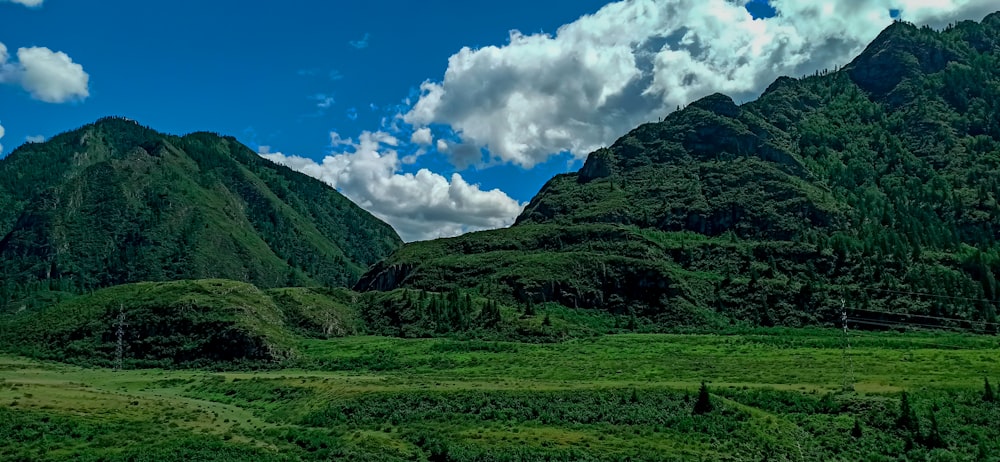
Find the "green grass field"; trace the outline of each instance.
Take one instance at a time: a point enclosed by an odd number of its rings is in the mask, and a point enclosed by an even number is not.
[[[1000,343],[996,338],[948,334],[861,333],[851,336],[851,353],[845,362],[840,332],[832,330],[765,330],[732,335],[615,335],[550,344],[528,344],[438,339],[414,340],[366,337],[302,341],[303,357],[291,368],[265,371],[129,370],[90,369],[0,355],[0,460],[626,460],[895,460],[905,454],[911,460],[994,460],[1000,453],[1000,405],[983,401],[984,377],[1000,379]],[[700,382],[707,381],[715,410],[703,415],[691,415]],[[908,392],[919,429],[898,422],[902,391]],[[845,373],[857,391],[841,391]],[[862,435],[851,435],[856,422]]]

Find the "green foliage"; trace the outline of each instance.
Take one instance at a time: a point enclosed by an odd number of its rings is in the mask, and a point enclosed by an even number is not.
[[[400,240],[392,229],[321,182],[265,160],[231,138],[201,132],[182,137],[161,134],[126,119],[106,118],[77,130],[59,135],[45,143],[25,144],[0,162],[0,310],[40,291],[82,293],[123,283],[205,278],[228,278],[267,287],[298,285],[350,285],[368,267],[399,246]]]
[[[852,438],[858,439],[863,437],[863,430],[859,419],[855,419],[853,428],[852,426],[851,434]]]
[[[693,414],[700,415],[710,413],[714,409],[706,383],[702,382],[699,388],[698,395],[693,410]]]
[[[299,337],[328,338],[363,333],[366,329],[358,311],[363,304],[361,296],[345,289],[286,288],[263,291],[250,284],[224,280],[198,280],[130,284],[99,290],[92,294],[66,298],[50,306],[0,316],[0,348],[34,357],[108,367],[116,362],[119,316],[123,316],[123,363],[127,368],[146,367],[270,367],[294,358],[301,353],[295,345]]]
[[[920,436],[920,421],[910,403],[909,395],[905,390],[900,397],[900,404],[896,422],[896,427],[902,430],[908,431],[911,435]]]
[[[988,377],[984,377],[984,386],[983,401],[991,403],[995,401],[995,395],[991,385],[988,379]]]
[[[856,339],[857,393],[839,393],[841,352],[837,330],[777,329],[727,335],[622,335],[547,344],[370,337],[300,339],[297,347],[305,357],[283,369],[243,371],[171,370],[114,371],[0,356],[0,460],[176,460],[433,460],[439,456],[461,461],[616,460],[771,460],[975,460],[1000,451],[1000,408],[982,401],[982,372],[997,373],[996,338],[949,334],[874,334]],[[915,390],[906,397],[913,414],[923,419],[923,434],[896,427],[898,388],[905,385]],[[711,376],[711,413],[692,414],[701,377]]]
[[[963,22],[941,32],[900,23],[888,28],[861,56],[841,70],[800,79],[780,78],[756,101],[740,106],[721,94],[709,96],[667,116],[662,122],[643,124],[608,147],[593,152],[580,172],[556,176],[543,187],[511,228],[405,246],[362,278],[358,290],[407,288],[444,292],[459,287],[515,304],[553,302],[569,308],[597,309],[616,314],[637,313],[636,327],[663,331],[683,326],[716,329],[731,325],[795,326],[839,323],[839,300],[845,297],[859,326],[880,329],[913,327],[996,332],[1000,269],[1000,122],[1000,57],[995,46],[1000,33],[996,14],[979,23]]]

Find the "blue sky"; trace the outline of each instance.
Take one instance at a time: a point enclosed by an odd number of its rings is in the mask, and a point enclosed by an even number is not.
[[[992,0],[963,0],[932,8],[917,0],[857,0],[857,6],[810,0],[751,1],[729,0],[629,0],[613,3],[591,0],[509,0],[501,3],[397,0],[358,2],[195,0],[0,0],[0,155],[6,155],[31,137],[48,137],[112,114],[128,117],[169,134],[209,131],[235,136],[267,157],[324,180],[393,225],[409,241],[509,225],[522,207],[553,174],[577,170],[588,152],[612,142],[637,124],[659,118],[677,106],[719,90],[741,101],[751,100],[779,74],[796,76],[845,63],[897,15],[915,22],[938,26],[957,19],[979,19],[993,7]]]
[[[449,56],[462,47],[504,43],[509,30],[550,31],[602,6],[606,2],[590,0],[511,0],[500,3],[475,3],[456,9],[452,1],[323,2],[299,0],[275,2],[237,0],[189,1],[103,0],[99,2],[47,0],[39,9],[0,3],[0,41],[9,47],[42,46],[67,53],[91,75],[89,97],[81,103],[54,105],[32,100],[16,89],[0,87],[0,121],[6,129],[5,155],[28,136],[51,136],[109,115],[123,115],[165,132],[179,134],[195,131],[213,131],[232,135],[251,146],[266,145],[288,152],[316,157],[329,150],[331,130],[351,135],[378,128],[381,117],[390,116],[407,96],[413,96],[422,81],[441,78]],[[512,173],[497,169],[487,173],[470,172],[470,179],[490,189],[502,186],[514,197],[527,201],[550,175],[539,169],[531,182],[512,182],[504,177]],[[436,162],[434,168],[448,173],[448,162]],[[555,162],[553,170],[565,171],[565,162]],[[317,107],[325,98],[333,98],[327,108]],[[353,108],[358,119],[349,117]]]

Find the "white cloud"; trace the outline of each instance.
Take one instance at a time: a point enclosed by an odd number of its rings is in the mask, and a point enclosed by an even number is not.
[[[43,4],[44,0],[5,0],[10,2],[20,4],[29,7],[37,7]]]
[[[471,231],[509,226],[524,207],[499,189],[484,191],[477,185],[469,184],[458,172],[448,178],[422,168],[416,173],[401,173],[402,162],[396,149],[400,140],[384,132],[364,132],[356,143],[333,132],[330,141],[336,147],[346,147],[351,151],[331,154],[319,162],[306,158],[262,151],[260,156],[321,180],[337,189],[348,198],[393,226],[405,241],[413,241],[452,236]]]
[[[446,153],[449,151],[449,147],[448,143],[444,140],[440,138],[437,142],[436,147],[438,152],[442,153]]]
[[[816,70],[845,64],[892,21],[890,10],[898,9],[903,20],[936,26],[963,19],[978,20],[997,7],[996,0],[771,0],[779,16],[755,21],[744,8],[747,0],[626,0],[607,5],[597,12],[560,27],[555,35],[511,33],[508,45],[461,50],[450,58],[442,81],[422,83],[420,98],[404,119],[418,128],[437,123],[450,125],[468,144],[488,148],[493,157],[529,168],[555,154],[568,151],[579,157],[610,142],[638,124],[661,117],[673,109],[714,92],[728,93],[740,102],[754,98],[778,76],[810,74]],[[458,165],[475,157],[454,159]]]
[[[322,94],[316,94],[310,98],[316,101],[317,108],[322,109],[327,109],[331,107],[336,102],[334,96],[330,95]]]
[[[3,126],[1,124],[0,126],[0,139],[2,139],[3,138],[5,134],[5,130]],[[4,153],[3,152],[3,146],[4,145],[0,144],[0,154]]]
[[[433,137],[430,129],[426,127],[415,130],[411,137],[411,142],[423,146],[427,146],[431,145],[433,141]]]
[[[17,62],[10,62],[6,46],[0,42],[0,83],[17,84],[30,93],[33,98],[50,103],[61,103],[74,100],[81,100],[89,97],[89,76],[80,65],[76,63],[64,52],[56,52],[44,47],[19,48],[17,52]]]
[[[41,143],[45,142],[46,139],[44,135],[37,135],[35,136],[26,136],[26,138],[25,139],[27,143]]]
[[[363,49],[369,47],[370,33],[365,33],[363,38],[359,40],[352,40],[348,43],[353,47],[357,49]]]

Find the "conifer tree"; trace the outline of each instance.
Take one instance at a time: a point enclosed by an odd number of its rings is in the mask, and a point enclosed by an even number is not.
[[[995,395],[990,383],[988,377],[984,377],[984,388],[983,401],[988,402],[995,402]]]
[[[944,448],[946,445],[941,435],[936,417],[936,413],[932,412],[930,416],[931,427],[930,432],[927,438],[926,445],[927,447],[932,449],[937,448]]]
[[[528,299],[525,306],[523,316],[526,317],[531,317],[536,315],[535,310],[531,300],[529,299]]]
[[[859,419],[855,418],[854,425],[851,432],[851,436],[856,439],[858,439],[862,437],[863,436],[863,432]]]
[[[693,410],[693,414],[698,415],[709,413],[713,410],[713,406],[707,386],[703,381],[700,387],[698,396]]]
[[[904,391],[901,396],[899,415],[896,422],[898,428],[908,430],[914,434],[919,434],[919,420],[917,418],[909,400],[908,393]]]

